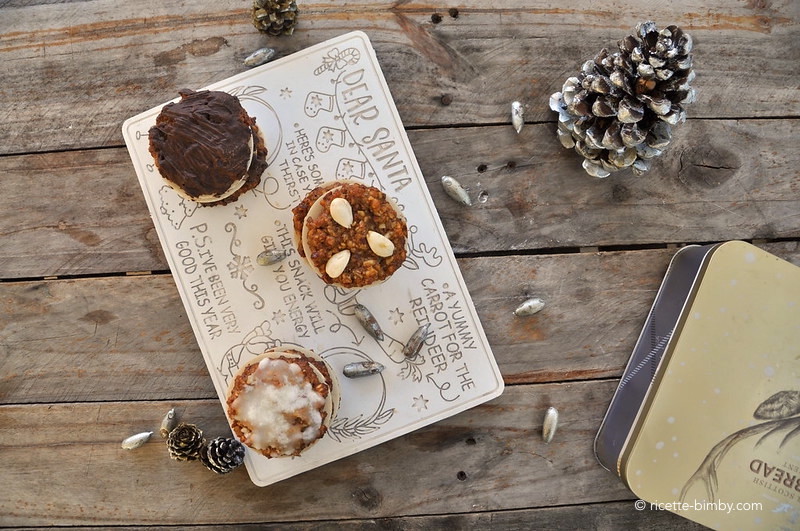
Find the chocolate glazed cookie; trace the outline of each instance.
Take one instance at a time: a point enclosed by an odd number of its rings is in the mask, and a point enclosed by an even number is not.
[[[204,205],[226,204],[235,200],[242,194],[258,185],[266,166],[267,150],[255,120],[247,114],[237,98],[221,91],[195,91],[184,89],[179,92],[181,100],[164,106],[149,134],[149,150],[162,177],[181,196]]]

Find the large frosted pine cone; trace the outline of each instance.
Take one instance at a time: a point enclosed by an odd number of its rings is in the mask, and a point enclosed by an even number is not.
[[[230,472],[243,464],[245,453],[245,447],[238,440],[230,438],[218,437],[210,441],[210,442],[200,450],[199,458],[203,465],[210,470],[219,474],[224,474]]]
[[[170,456],[173,459],[181,461],[195,460],[199,458],[200,452],[206,443],[202,430],[193,424],[181,423],[169,433],[167,440],[167,445]]]
[[[652,159],[662,154],[672,139],[672,126],[684,122],[686,118],[684,106],[695,101],[695,90],[689,86],[695,76],[692,66],[692,38],[674,24],[659,31],[654,22],[649,21],[638,24],[634,35],[629,35],[618,42],[618,51],[610,53],[604,48],[591,60],[586,61],[577,75],[567,79],[560,91],[550,97],[550,108],[559,113],[558,137],[564,147],[573,148],[584,158],[583,167],[592,176],[603,178],[616,171],[627,168],[639,175],[649,170]]]
[[[282,35],[291,35],[297,22],[298,11],[296,1],[292,0],[254,0],[252,14],[254,26],[260,31],[275,36]]]

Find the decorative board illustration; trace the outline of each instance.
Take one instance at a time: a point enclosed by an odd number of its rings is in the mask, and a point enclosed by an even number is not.
[[[255,117],[267,144],[269,165],[258,187],[226,206],[203,207],[182,198],[162,182],[148,149],[148,133],[163,105],[125,121],[123,132],[154,223],[218,395],[223,403],[229,380],[244,361],[278,345],[299,345],[318,352],[338,375],[342,388],[342,404],[328,434],[299,458],[268,459],[249,451],[245,464],[254,483],[266,485],[363,450],[465,410],[499,395],[503,389],[502,379],[367,36],[355,31],[204,88],[235,94],[249,114]],[[381,189],[399,204],[409,224],[408,256],[402,267],[384,283],[356,290],[325,285],[298,255],[293,243],[292,208],[314,187],[334,179],[349,179]],[[353,314],[356,303],[367,306],[379,321],[386,337],[380,342],[365,332]],[[377,361],[387,367],[381,374],[353,380],[342,376],[342,367],[354,361]],[[423,324],[431,323],[429,336],[418,357],[406,358],[402,351],[405,342]],[[270,266],[257,265],[256,258],[262,251],[282,248],[290,253],[285,260]]]

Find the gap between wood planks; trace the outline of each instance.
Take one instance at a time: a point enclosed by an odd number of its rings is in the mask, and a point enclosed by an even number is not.
[[[47,400],[28,402],[18,402],[14,401],[0,402],[0,408],[7,407],[36,407],[44,405],[53,406],[78,405],[146,403],[198,403],[217,400],[216,396],[204,396],[182,397],[178,396],[169,398],[128,398],[124,399],[116,398],[71,400],[67,401],[59,401]],[[621,376],[603,376],[599,377],[585,377],[578,379],[570,379],[527,382],[517,382],[504,380],[505,388],[516,387],[537,387],[592,383],[602,384],[606,382],[619,383]],[[3,529],[2,523],[0,529]]]
[[[704,242],[685,242],[655,243],[620,245],[608,245],[573,247],[557,247],[522,250],[494,251],[470,253],[466,252],[455,253],[456,259],[487,258],[513,256],[539,256],[567,254],[617,252],[665,249],[677,249],[689,245],[705,245],[721,242],[713,241]],[[31,277],[22,277],[6,279],[0,279],[0,283],[16,283],[38,281],[47,281],[130,276],[170,275],[171,271],[167,269],[163,270],[117,272]],[[740,239],[744,241],[756,245],[798,241],[792,237],[785,238],[763,239]]]
[[[509,121],[470,123],[462,123],[406,126],[404,130],[408,132],[415,131],[424,131],[444,129],[467,129],[485,127],[511,127],[509,107]],[[127,147],[123,144],[111,144],[107,145],[66,149],[55,149],[35,151],[0,153],[0,158],[30,155],[40,155],[64,153],[75,151],[87,151],[111,149],[123,149]],[[730,117],[704,117],[688,118],[686,122],[693,121],[743,121],[800,120],[800,116],[788,115],[786,116],[752,116]],[[530,120],[523,123],[528,126],[556,124],[558,120],[544,120],[540,121]]]

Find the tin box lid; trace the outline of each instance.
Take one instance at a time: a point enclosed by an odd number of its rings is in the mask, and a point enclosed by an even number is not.
[[[800,268],[747,243],[735,241],[716,247],[682,314],[622,456],[620,476],[640,498],[713,528],[795,528],[800,520]]]

